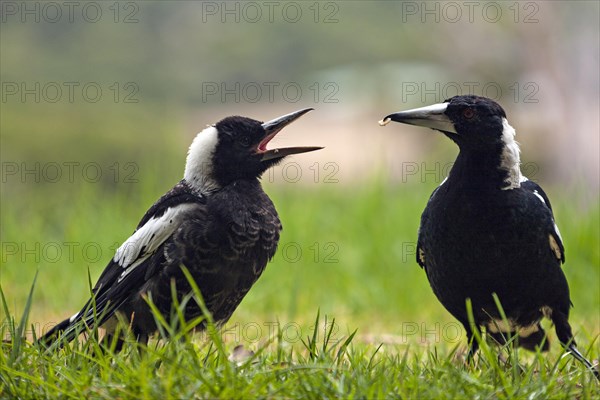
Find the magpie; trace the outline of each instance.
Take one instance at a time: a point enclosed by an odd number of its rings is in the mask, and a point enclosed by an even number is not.
[[[157,201],[144,215],[133,234],[119,247],[94,286],[91,297],[79,312],[58,324],[39,339],[46,347],[58,340],[61,344],[74,339],[84,326],[101,326],[106,329],[105,341],[113,339],[119,317],[129,323],[130,329],[139,342],[147,343],[149,336],[158,330],[155,319],[147,301],[149,297],[162,315],[168,318],[173,310],[173,299],[171,284],[175,284],[177,300],[181,301],[192,289],[182,270],[182,266],[187,268],[200,290],[207,308],[216,323],[220,325],[227,321],[275,254],[282,226],[274,205],[262,188],[259,179],[264,172],[287,156],[321,149],[321,147],[295,147],[267,149],[267,144],[286,126],[313,109],[306,108],[263,123],[254,119],[238,116],[227,117],[201,131],[192,142],[187,157],[183,179]],[[187,321],[203,315],[199,305],[190,301],[185,305],[184,316]],[[123,345],[123,338],[119,334],[117,348]]]
[[[525,177],[520,170],[520,150],[515,138],[515,131],[508,122],[503,108],[492,99],[471,95],[454,96],[440,104],[390,114],[378,123],[383,126],[391,121],[430,128],[441,132],[459,146],[459,153],[446,179],[432,193],[421,217],[417,246],[417,262],[424,270],[434,293],[442,304],[464,327],[470,344],[468,359],[478,350],[478,342],[473,340],[475,328],[480,333],[483,326],[488,335],[502,344],[514,337],[518,346],[531,350],[548,350],[549,344],[540,323],[544,316],[553,322],[559,340],[566,350],[598,375],[591,363],[578,351],[568,320],[571,304],[568,283],[560,265],[565,262],[565,249],[548,197],[539,185]],[[471,301],[474,330],[469,322],[467,299]],[[506,318],[502,318],[493,294],[499,299]]]

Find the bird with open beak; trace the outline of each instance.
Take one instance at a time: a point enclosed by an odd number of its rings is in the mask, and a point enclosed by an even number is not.
[[[288,156],[320,149],[320,147],[296,147],[268,149],[267,145],[282,129],[313,109],[306,108],[263,123],[254,119],[238,116],[227,117],[205,129],[196,136],[189,149],[183,179],[157,201],[145,214],[132,235],[118,248],[94,287],[92,296],[78,313],[58,324],[39,340],[46,345],[56,341],[61,345],[75,338],[85,327],[100,326],[106,329],[105,341],[110,343],[114,335],[119,316],[126,321],[138,341],[147,342],[149,336],[157,330],[156,320],[148,304],[149,298],[168,322],[176,300],[180,305],[193,290],[183,271],[186,267],[202,294],[206,307],[217,324],[225,323],[259,277],[276,251],[282,226],[274,205],[262,188],[259,179],[264,172]],[[200,304],[188,300],[183,311],[185,319],[189,321],[203,315]],[[123,336],[115,336],[117,349],[122,346]]]

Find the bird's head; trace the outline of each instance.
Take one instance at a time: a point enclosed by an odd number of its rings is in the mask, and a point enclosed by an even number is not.
[[[488,98],[472,95],[454,96],[442,103],[415,109],[390,114],[380,121],[381,126],[391,121],[431,128],[442,132],[460,146],[472,147],[487,146],[501,143],[506,122],[506,114],[499,104]]]
[[[250,118],[238,116],[227,117],[213,125],[208,127],[198,134],[189,149],[184,176],[185,180],[201,192],[210,192],[218,189],[236,180],[259,178],[267,169],[281,161],[285,156],[322,149],[319,147],[296,147],[267,149],[267,145],[283,128],[313,109],[307,108],[280,117],[264,123]]]
[[[497,160],[497,166],[507,174],[505,180],[508,184],[508,188],[517,187],[523,178],[519,168],[520,160],[518,143],[514,140],[515,130],[508,123],[505,112],[499,104],[488,98],[472,95],[462,95],[453,97],[439,104],[389,114],[378,123],[383,126],[392,121],[429,128],[440,131],[456,143],[464,151],[470,153],[484,154],[491,160]]]

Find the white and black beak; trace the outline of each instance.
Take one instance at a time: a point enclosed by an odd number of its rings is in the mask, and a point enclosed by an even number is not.
[[[446,114],[448,103],[446,102],[428,106],[390,114],[383,118],[379,123],[381,126],[385,126],[391,121],[429,128],[449,133],[456,133],[456,129],[453,123]]]

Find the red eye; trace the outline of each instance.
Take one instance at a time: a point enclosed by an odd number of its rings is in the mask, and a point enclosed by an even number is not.
[[[463,113],[462,112],[464,118],[469,119],[473,118],[475,114],[474,110],[470,108],[468,108],[464,110]]]

